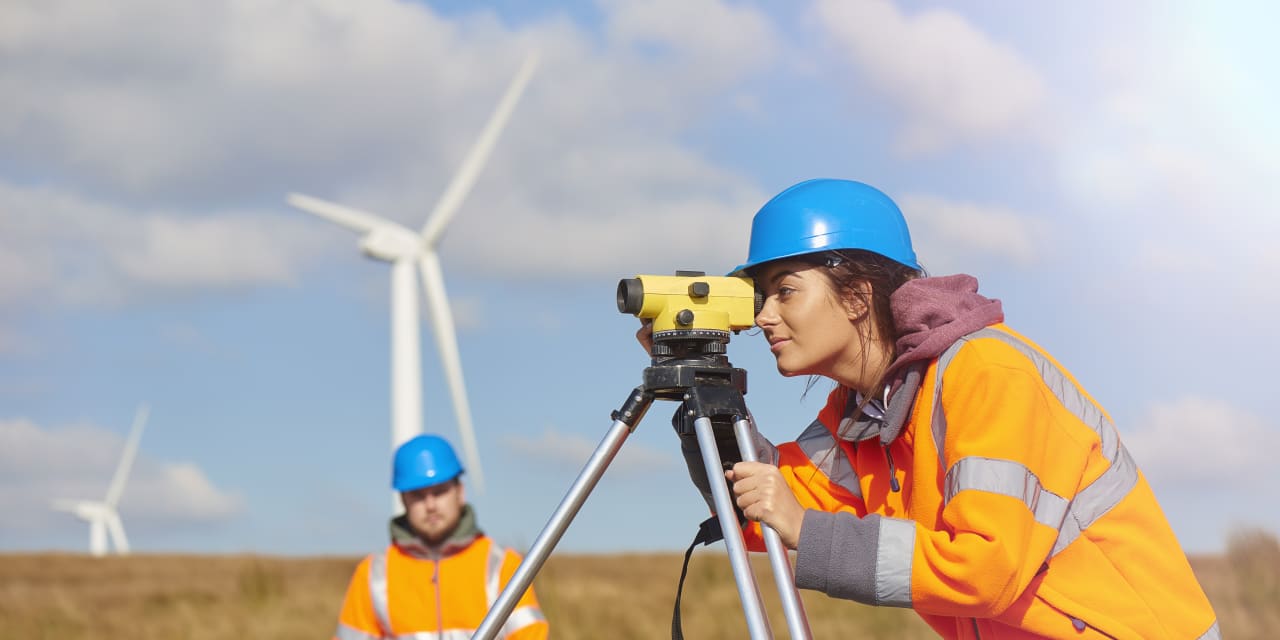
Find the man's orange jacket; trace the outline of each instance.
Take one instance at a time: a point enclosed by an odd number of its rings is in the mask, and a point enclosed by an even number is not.
[[[928,364],[902,431],[886,445],[872,433],[850,434],[858,426],[846,413],[846,397],[837,389],[815,421],[798,439],[773,451],[782,474],[807,511],[796,556],[796,585],[871,604],[912,608],[945,638],[1218,639],[1216,617],[1146,480],[1121,442],[1109,416],[1052,357],[1001,323],[965,336]],[[763,551],[758,523],[746,529],[748,547]]]
[[[468,505],[454,534],[438,548],[428,547],[413,535],[403,515],[391,522],[393,543],[384,551],[367,557],[359,564],[350,582],[340,616],[334,640],[375,640],[412,637],[416,640],[469,640],[491,606],[513,575],[521,560],[517,553],[496,544],[476,528],[474,512]],[[548,626],[531,587],[521,597],[511,615],[500,630],[499,637],[511,640],[544,640],[548,634]]]

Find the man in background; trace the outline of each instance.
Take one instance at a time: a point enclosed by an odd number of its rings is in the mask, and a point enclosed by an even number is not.
[[[512,550],[497,545],[479,529],[474,509],[466,503],[461,478],[463,469],[452,447],[440,436],[422,434],[404,443],[395,452],[392,486],[399,493],[406,513],[390,520],[391,544],[383,551],[366,557],[358,566],[348,587],[334,640],[372,640],[413,636],[443,640],[469,640],[517,568],[522,558]],[[510,640],[542,640],[548,636],[548,626],[531,587],[523,594],[498,636]]]

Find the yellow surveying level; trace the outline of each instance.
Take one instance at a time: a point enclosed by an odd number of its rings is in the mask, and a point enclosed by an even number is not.
[[[655,339],[667,332],[717,331],[724,332],[735,332],[752,327],[758,309],[753,281],[747,277],[706,276],[703,272],[677,271],[675,276],[641,275],[620,281],[617,290],[617,303],[619,312],[633,314],[640,318],[652,320]]]

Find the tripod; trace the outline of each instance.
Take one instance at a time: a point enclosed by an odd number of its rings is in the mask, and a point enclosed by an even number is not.
[[[742,532],[734,515],[735,507],[724,475],[718,441],[727,444],[734,440],[743,461],[757,461],[753,436],[755,431],[745,404],[746,371],[731,367],[724,355],[726,337],[693,331],[653,345],[653,366],[644,369],[644,383],[634,389],[613,416],[614,423],[566,494],[478,628],[472,639],[492,640],[585,501],[632,431],[638,426],[655,398],[681,401],[681,423],[692,422],[711,491],[716,514],[723,514],[720,523],[751,640],[772,639],[772,633],[749,562]],[[762,523],[761,527],[791,638],[809,640],[811,636],[785,547],[777,533]]]

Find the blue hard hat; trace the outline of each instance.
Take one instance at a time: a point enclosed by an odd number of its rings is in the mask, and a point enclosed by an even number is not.
[[[857,249],[873,252],[919,271],[906,222],[898,206],[883,192],[862,182],[834,179],[811,179],[792,186],[772,198],[754,215],[747,262],[737,267],[730,275],[741,276],[754,267],[769,261],[828,250]]]
[[[419,435],[399,446],[395,452],[394,459],[392,486],[396,491],[404,492],[445,483],[459,476],[464,471],[453,449],[445,439],[434,435]]]

